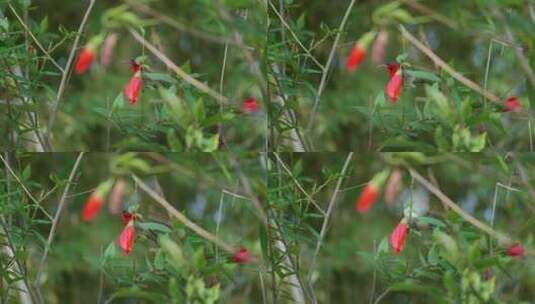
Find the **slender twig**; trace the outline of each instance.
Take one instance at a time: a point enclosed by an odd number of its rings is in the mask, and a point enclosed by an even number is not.
[[[441,201],[459,215],[465,220],[477,228],[486,233],[497,240],[506,244],[511,244],[513,243],[512,239],[508,236],[502,233],[495,230],[491,227],[466,212],[455,203],[448,197],[437,187],[418,173],[418,172],[411,168],[408,169],[411,175],[421,184],[437,197]]]
[[[401,0],[401,2],[406,4],[416,10],[428,16],[433,19],[450,27],[454,29],[458,29],[458,26],[456,22],[445,16],[440,14],[426,6],[425,6],[420,2],[413,0]]]
[[[325,70],[325,68],[310,52],[302,43],[286,21],[285,21],[283,17],[278,11],[271,1],[268,1],[270,6],[273,11],[277,16],[283,25],[287,28],[294,39],[297,43],[305,52],[311,59],[321,70]]]
[[[232,246],[224,242],[211,233],[206,230],[200,226],[193,222],[171,205],[168,201],[153,190],[140,179],[136,175],[131,175],[135,182],[140,188],[142,190],[163,207],[174,217],[178,220],[188,228],[203,238],[213,243],[222,249],[226,252],[231,254],[235,252],[235,248]]]
[[[350,152],[347,157],[340,173],[334,190],[330,200],[328,206],[322,225],[319,236],[309,269],[309,279],[315,267],[316,260],[324,238],[327,231],[328,224],[335,204],[337,200],[338,194],[350,162],[354,152]]]
[[[10,3],[8,3],[8,6],[19,22],[23,27],[25,30],[33,40],[38,47],[52,63],[55,67],[56,67],[63,73],[64,71],[62,67],[57,63],[45,49],[34,35],[32,32],[17,13]]]
[[[511,44],[513,44],[514,53],[518,60],[522,69],[523,69],[532,87],[535,88],[535,73],[531,66],[529,61],[524,54],[522,48],[514,47],[514,46],[518,45],[516,38],[510,27],[506,24],[504,19],[505,34],[507,38]],[[502,18],[505,19],[505,18],[502,14]]]
[[[144,4],[134,0],[126,0],[125,2],[131,7],[135,10],[151,16],[168,25],[180,31],[205,40],[211,42],[224,45],[228,45],[228,44],[242,48],[243,47],[248,49],[253,50],[254,48],[247,46],[240,45],[230,39],[218,36],[217,34],[213,34],[199,30],[195,28],[181,23],[172,18],[161,13]]]
[[[170,69],[187,82],[201,91],[211,96],[219,102],[225,104],[229,104],[229,99],[215,91],[203,83],[199,81],[187,73],[170,60],[167,56],[160,51],[134,30],[130,29],[130,32],[133,37],[166,65]]]
[[[316,96],[315,98],[313,107],[306,130],[309,132],[314,122],[315,117],[321,96],[325,87],[329,70],[332,62],[342,34],[345,26],[349,17],[351,10],[355,4],[355,0],[351,0],[339,27],[338,31],[333,44],[328,58],[324,68]]]
[[[51,220],[53,219],[51,215],[42,207],[40,203],[30,192],[24,184],[15,173],[12,169],[8,162],[6,161],[2,155],[0,155],[0,159],[4,164],[9,173],[10,173],[21,186],[24,191],[27,195],[47,217]]]
[[[404,38],[405,38],[434,62],[438,66],[449,74],[454,78],[466,86],[487,99],[495,103],[499,104],[503,104],[502,100],[498,97],[492,93],[484,89],[476,83],[469,79],[464,76],[452,68],[432,51],[410,33],[400,24],[400,30]]]
[[[96,0],[91,0],[86,10],[77,32],[73,45],[63,72],[59,87],[56,96],[56,98],[52,106],[51,115],[47,128],[45,135],[45,143],[47,146],[47,150],[51,150],[50,138],[57,114],[59,103],[64,92],[70,70],[77,48],[81,35]]]
[[[225,75],[226,65],[228,53],[228,49],[229,45],[225,44],[223,59],[221,70],[219,88],[219,94],[223,96],[224,77]],[[218,125],[218,129],[219,139],[221,146],[226,147],[226,144],[224,138],[224,127],[222,122],[221,121]],[[224,110],[224,106],[221,102],[220,105],[219,109],[221,114],[222,114]]]
[[[275,152],[274,154],[277,160],[281,165],[282,167],[291,178],[294,182],[298,188],[308,199],[317,209],[324,217],[326,215],[325,211],[321,208],[313,198],[307,193],[291,171],[282,160],[279,155],[279,154]]]
[[[43,268],[55,234],[57,225],[59,221],[70,187],[73,182],[74,178],[84,154],[84,152],[80,152],[72,169],[70,173],[69,177],[62,195],[60,199],[56,213],[52,222],[52,224],[45,247],[44,252],[39,264],[36,272],[35,285],[38,292],[40,293],[40,280]]]

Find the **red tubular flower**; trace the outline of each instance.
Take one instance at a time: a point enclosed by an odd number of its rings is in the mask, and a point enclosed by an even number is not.
[[[252,256],[251,255],[247,249],[243,247],[240,247],[234,254],[232,257],[232,260],[236,263],[240,264],[244,264],[249,262],[252,260]]]
[[[139,70],[138,69],[125,86],[124,89],[124,96],[126,97],[130,104],[135,105],[139,99],[143,82],[141,76],[141,71]]]
[[[97,216],[101,209],[103,205],[103,199],[101,195],[96,191],[91,194],[86,202],[85,206],[82,213],[82,219],[87,222],[92,220]]]
[[[105,67],[109,66],[111,62],[113,55],[113,51],[115,47],[118,38],[118,34],[114,33],[110,33],[112,34],[107,35],[102,46],[101,50],[101,54],[100,58],[101,64]]]
[[[385,86],[385,91],[388,97],[390,98],[391,102],[395,104],[400,96],[403,85],[403,80],[402,69],[398,68],[391,77],[386,87]]]
[[[123,211],[121,215],[122,220],[124,224],[128,224],[132,219],[134,219],[135,216],[132,214],[126,211]]]
[[[385,49],[388,42],[388,32],[383,30],[384,31],[380,31],[372,47],[372,62],[376,64],[378,64],[382,62],[384,58],[385,53]]]
[[[379,190],[376,186],[372,184],[369,184],[365,186],[365,187],[356,203],[356,210],[360,213],[365,213],[374,205],[377,200],[379,196]]]
[[[392,78],[399,69],[400,68],[400,64],[396,63],[389,63],[386,65],[389,75],[389,77]]]
[[[75,64],[74,71],[77,74],[82,74],[86,72],[88,70],[92,63],[94,59],[95,55],[94,50],[90,47],[84,47],[81,49]]]
[[[366,49],[361,46],[357,43],[351,50],[351,51],[347,59],[346,66],[346,68],[348,72],[352,72],[356,70],[365,58],[366,56]]]
[[[402,220],[395,228],[392,233],[390,237],[390,243],[392,247],[394,255],[399,253],[403,250],[408,234],[408,230],[409,230],[408,226],[405,221],[406,220]]]
[[[507,251],[507,255],[513,257],[519,257],[524,255],[525,254],[525,250],[520,244],[516,243],[509,247]]]
[[[379,197],[379,192],[389,174],[389,170],[383,170],[375,175],[372,179],[364,188],[361,194],[355,204],[355,210],[360,213],[366,213],[375,203]]]
[[[123,229],[117,241],[120,247],[125,255],[129,255],[132,250],[134,244],[136,232],[135,233],[134,221],[133,217],[126,225]]]
[[[122,211],[123,207],[122,205],[124,192],[125,192],[127,184],[126,183],[123,179],[119,179],[114,185],[111,192],[109,196],[109,212],[114,215],[118,214]]]
[[[401,170],[397,169],[395,169],[390,176],[386,184],[385,189],[384,198],[386,203],[390,204],[394,202],[398,194],[401,187],[402,178],[402,174]]]
[[[519,112],[521,109],[521,105],[517,97],[510,97],[505,101],[503,112]]]
[[[249,114],[251,114],[257,112],[260,108],[259,104],[257,100],[253,98],[248,98],[242,103],[241,108],[242,112]]]

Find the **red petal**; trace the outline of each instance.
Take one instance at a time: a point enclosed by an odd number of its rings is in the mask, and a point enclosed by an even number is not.
[[[525,250],[521,245],[517,243],[518,244],[514,244],[508,249],[507,254],[508,256],[515,257],[523,256],[525,254]]]
[[[98,194],[94,193],[92,193],[87,200],[84,208],[82,214],[82,219],[85,221],[91,221],[97,216],[101,209],[103,204],[103,199]]]
[[[392,76],[387,85],[385,89],[387,95],[390,99],[392,103],[396,103],[401,93],[401,91],[403,84],[403,78],[402,74],[401,69],[398,69],[394,75]]]
[[[241,107],[242,111],[245,113],[251,114],[257,112],[260,108],[260,107],[256,99],[252,98],[247,98],[243,103]]]
[[[134,244],[135,236],[134,220],[132,218],[123,229],[118,239],[118,244],[122,250],[123,250],[124,254],[129,255],[132,250]]]
[[[92,63],[92,62],[94,58],[94,51],[88,48],[82,48],[78,56],[77,60],[75,64],[74,71],[77,74],[81,74],[87,71]]]
[[[232,260],[236,263],[240,264],[244,264],[250,262],[252,257],[251,256],[251,255],[246,248],[242,247],[240,247],[234,254],[232,258]]]
[[[377,200],[379,195],[378,190],[373,186],[369,184],[367,185],[366,185],[364,189],[356,203],[355,208],[359,213],[366,213],[373,205]]]
[[[387,67],[389,73],[389,77],[392,78],[399,69],[400,68],[400,64],[396,63],[389,63],[388,62]]]
[[[398,224],[392,233],[390,237],[390,243],[392,247],[394,254],[400,253],[403,249],[408,235],[408,225],[406,224],[402,221],[402,222]]]
[[[510,97],[505,101],[503,112],[517,112],[521,110],[521,105],[517,97]]]
[[[366,50],[361,47],[357,45],[353,47],[348,57],[346,64],[346,69],[350,72],[352,72],[357,69],[364,59],[366,55]]]
[[[126,97],[130,104],[134,104],[138,101],[140,94],[142,86],[142,82],[143,82],[139,72],[136,72],[136,73],[129,81],[124,88],[124,96]]]

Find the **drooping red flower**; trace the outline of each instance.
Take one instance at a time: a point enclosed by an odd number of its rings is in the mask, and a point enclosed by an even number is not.
[[[132,218],[125,226],[122,231],[117,241],[120,247],[125,255],[129,255],[133,248],[134,243],[136,234],[134,224],[134,219]]]
[[[87,221],[85,222],[91,221],[97,216],[101,209],[103,205],[103,199],[101,195],[95,191],[91,194],[86,202],[86,203],[82,212],[82,217],[83,221]]]
[[[115,47],[118,38],[118,34],[114,33],[110,33],[112,34],[107,35],[103,43],[100,54],[100,58],[101,64],[105,67],[109,66],[111,62],[113,55],[113,51]]]
[[[409,227],[408,226],[405,221],[406,220],[402,220],[395,228],[392,233],[390,237],[390,244],[392,247],[394,255],[399,253],[403,250],[408,234]]]
[[[127,224],[128,223],[133,219],[136,217],[132,214],[126,211],[123,211],[121,215],[121,216],[123,223]]]
[[[396,63],[388,63],[386,66],[387,69],[389,74],[389,77],[392,78],[399,69],[401,67],[400,64]]]
[[[127,99],[130,104],[135,105],[139,99],[140,94],[141,92],[143,81],[141,77],[141,71],[139,70],[135,72],[135,73],[131,78],[124,88],[124,95]]]
[[[252,257],[248,250],[244,247],[240,247],[234,254],[232,257],[232,260],[236,263],[240,264],[244,264],[250,262],[252,259]]]
[[[377,200],[379,196],[379,190],[376,186],[372,184],[367,184],[358,199],[355,206],[356,206],[356,210],[360,213],[365,213],[374,205]]]
[[[122,179],[118,179],[115,183],[109,196],[109,211],[110,213],[115,215],[120,213],[123,208],[123,196],[127,186],[126,182]]]
[[[372,61],[373,63],[378,64],[382,62],[384,58],[385,53],[385,49],[388,42],[388,32],[383,30],[381,31],[380,31],[372,47]]]
[[[400,169],[395,169],[390,176],[386,184],[384,194],[384,198],[386,203],[390,204],[394,202],[401,188],[402,177],[402,173]]]
[[[260,108],[259,104],[257,100],[253,98],[248,98],[242,103],[241,108],[242,112],[249,114],[251,114],[257,112]]]
[[[77,58],[74,69],[75,74],[82,74],[86,72],[88,70],[92,63],[94,59],[95,55],[94,50],[90,47],[83,47],[80,51]]]
[[[525,250],[520,244],[516,243],[514,244],[508,248],[507,253],[508,256],[515,257],[519,257],[524,255],[525,254]]]
[[[521,105],[517,97],[510,97],[505,101],[503,112],[519,112],[521,109]]]
[[[366,49],[361,46],[357,43],[351,50],[346,62],[346,68],[348,72],[352,72],[356,70],[365,58],[366,56]]]
[[[398,68],[390,79],[388,83],[385,88],[385,91],[388,97],[390,98],[391,102],[395,104],[400,96],[403,85],[403,80],[402,69]]]

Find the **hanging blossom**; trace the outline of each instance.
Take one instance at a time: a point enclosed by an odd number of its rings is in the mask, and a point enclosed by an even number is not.
[[[393,203],[396,199],[398,195],[401,188],[402,178],[402,171],[399,169],[395,169],[390,176],[386,184],[385,189],[384,198],[386,203],[390,204]]]
[[[360,213],[364,213],[368,212],[371,207],[375,204],[379,197],[379,193],[389,173],[387,169],[375,175],[372,179],[364,188],[355,204],[355,209]]]
[[[346,68],[348,72],[352,72],[356,70],[364,60],[366,56],[369,45],[376,36],[376,31],[370,31],[362,36],[355,44],[352,48],[346,62]]]
[[[141,65],[138,64],[132,61],[131,64],[131,68],[134,74],[133,75],[125,86],[123,91],[124,95],[130,104],[135,105],[139,99],[142,87],[143,81],[141,75]]]
[[[104,203],[104,198],[107,194],[111,188],[113,182],[110,180],[100,184],[94,192],[88,198],[82,211],[82,220],[88,222],[93,220],[100,212]]]
[[[403,250],[408,234],[409,228],[406,219],[404,218],[395,228],[390,236],[390,244],[392,248],[394,254],[398,254],[399,253]]]
[[[235,263],[241,264],[245,264],[250,262],[251,260],[252,262],[252,256],[248,250],[244,247],[241,247],[233,254],[232,259]]]
[[[110,213],[116,215],[120,213],[123,208],[123,198],[127,185],[126,181],[125,181],[121,178],[116,181],[116,182],[113,187],[109,196],[109,203],[108,207]]]
[[[107,35],[105,39],[101,48],[100,55],[100,61],[102,65],[102,66],[107,67],[109,66],[112,60],[114,48],[118,39],[118,34],[116,33],[112,33],[108,35]]]
[[[134,217],[131,217],[130,219],[123,229],[117,241],[119,246],[123,251],[124,255],[129,255],[131,252],[133,248],[134,243],[136,234],[134,223]]]
[[[259,111],[260,110],[260,106],[258,102],[255,98],[248,98],[242,103],[241,108],[242,112],[249,114],[252,114]]]
[[[508,248],[507,253],[508,256],[515,257],[519,257],[524,255],[525,254],[525,250],[520,244],[516,243],[514,244]]]
[[[503,112],[517,112],[521,111],[521,105],[517,97],[511,97],[507,99],[504,105]]]
[[[377,36],[377,38],[374,43],[372,47],[372,62],[376,64],[379,64],[383,62],[386,47],[388,43],[388,38],[389,36],[387,31],[383,30],[381,30]]]
[[[390,79],[388,83],[385,88],[385,92],[390,99],[393,104],[395,104],[400,96],[403,85],[403,78],[402,69],[400,65],[396,63],[388,64],[387,67],[389,73]]]
[[[88,70],[92,63],[95,57],[95,50],[88,46],[86,46],[81,49],[79,53],[75,64],[74,69],[75,74],[82,74],[86,72]]]

